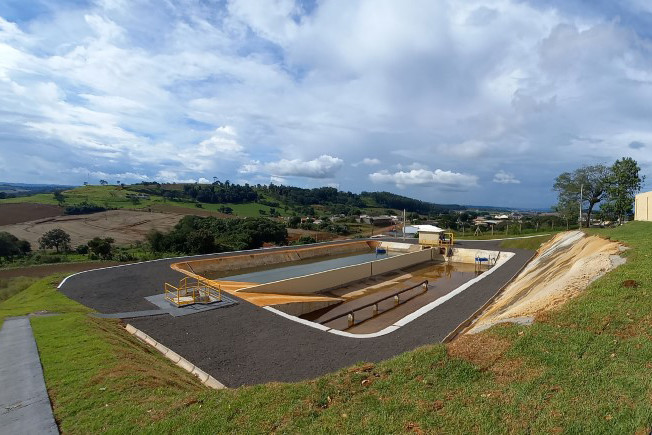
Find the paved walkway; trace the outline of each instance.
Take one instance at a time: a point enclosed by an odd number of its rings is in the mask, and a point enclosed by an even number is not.
[[[0,434],[59,434],[58,429],[53,416],[44,380],[38,352],[28,317],[6,318],[0,332]]]

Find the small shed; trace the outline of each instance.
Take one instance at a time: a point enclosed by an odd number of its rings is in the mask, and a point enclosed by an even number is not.
[[[436,226],[432,225],[413,225],[417,228],[419,237],[419,244],[424,245],[432,246],[436,246],[440,244],[441,235],[445,230]]]

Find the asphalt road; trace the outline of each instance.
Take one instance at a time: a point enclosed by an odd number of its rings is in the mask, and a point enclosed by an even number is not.
[[[440,342],[485,303],[527,263],[535,252],[525,250],[502,250],[514,252],[515,256],[495,271],[453,298],[392,333],[374,338],[352,338],[339,336],[300,324],[243,301],[233,306],[176,318],[166,315],[128,320],[131,324],[178,353],[229,387],[275,381],[289,382],[313,378],[359,362],[377,362],[423,345]],[[170,264],[181,259],[169,259],[85,272],[68,278],[60,289],[67,296],[102,313],[127,312],[154,308],[143,298],[163,292],[163,282],[177,282],[183,275],[170,269]],[[499,250],[498,242],[478,242],[462,241],[456,245],[463,248]],[[235,253],[225,253],[205,257],[229,256]]]

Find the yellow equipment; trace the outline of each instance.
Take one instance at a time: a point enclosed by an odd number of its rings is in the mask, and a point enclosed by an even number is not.
[[[202,304],[208,304],[222,300],[221,290],[218,286],[214,285],[209,281],[204,279],[197,279],[189,277],[185,277],[180,280],[178,287],[165,282],[165,299],[178,307],[199,303]]]
[[[440,247],[441,246],[453,246],[454,242],[454,233],[450,232],[443,232],[439,240]]]

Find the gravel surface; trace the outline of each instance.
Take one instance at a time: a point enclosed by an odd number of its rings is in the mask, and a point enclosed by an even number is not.
[[[508,250],[517,253],[511,260],[462,293],[394,332],[380,337],[360,339],[339,336],[303,325],[243,301],[234,306],[177,318],[162,316],[129,320],[131,324],[183,356],[229,387],[275,381],[296,381],[315,377],[361,361],[377,362],[423,345],[439,342],[477,310],[520,270],[533,254],[530,250]],[[101,312],[109,313],[153,309],[143,297],[161,293],[165,281],[173,282],[183,276],[168,267],[177,260],[157,261],[87,272],[69,278],[61,287],[61,291],[69,297]],[[478,242],[462,241],[456,245],[463,248],[500,250],[497,242]],[[234,255],[227,253],[212,256]]]

